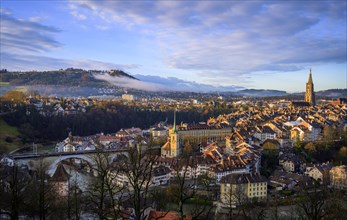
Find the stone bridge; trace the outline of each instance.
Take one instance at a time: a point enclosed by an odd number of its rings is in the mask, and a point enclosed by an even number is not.
[[[86,151],[80,152],[76,152],[59,152],[40,154],[22,154],[18,155],[14,154],[12,156],[15,161],[16,165],[26,165],[30,168],[38,167],[41,160],[47,170],[47,174],[51,176],[53,175],[56,169],[58,164],[62,161],[70,159],[79,159],[86,162],[92,169],[97,167],[94,159],[98,152],[96,151]],[[107,151],[103,151],[102,153],[106,153],[108,157],[112,160],[118,156],[123,155],[128,156],[127,150],[111,150]]]
[[[59,163],[60,163],[65,160],[70,159],[79,159],[87,162],[89,166],[93,169],[94,168],[96,168],[96,164],[94,160],[90,157],[83,155],[65,155],[55,159],[47,169],[47,173],[49,176],[53,176],[54,173]]]

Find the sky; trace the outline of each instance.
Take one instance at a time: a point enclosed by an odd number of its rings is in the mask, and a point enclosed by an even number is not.
[[[284,90],[290,92],[303,92],[311,69],[316,90],[347,87],[347,28],[346,21],[347,1],[342,0],[260,1],[255,0],[237,1],[181,1],[175,0],[149,1],[73,0],[31,1],[1,0],[0,48],[1,52],[0,63],[1,69],[16,70],[53,70],[70,67],[102,70],[119,69],[143,79],[164,80],[172,79],[182,82],[191,82],[192,91],[202,85],[210,85],[214,88],[244,88]]]

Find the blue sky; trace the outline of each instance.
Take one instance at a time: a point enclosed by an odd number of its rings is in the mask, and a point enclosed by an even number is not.
[[[88,69],[122,69],[133,75],[148,75],[187,81],[195,81],[194,86],[209,84],[216,87],[227,88],[234,86],[249,88],[278,89],[292,92],[303,91],[311,67],[316,90],[347,87],[346,46],[346,0],[328,1],[321,0],[313,1],[195,1],[102,1],[98,0],[68,1],[27,1],[1,0],[1,67],[13,70],[51,70],[72,67]]]

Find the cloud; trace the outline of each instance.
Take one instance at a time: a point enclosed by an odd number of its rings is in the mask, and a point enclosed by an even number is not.
[[[206,92],[221,91],[225,92],[230,91],[234,91],[244,88],[240,86],[215,86],[207,84],[199,83],[192,81],[183,80],[175,77],[170,77],[166,78],[157,76],[146,75],[142,75],[138,74],[133,76],[144,82],[149,82],[154,83],[160,85],[167,90],[176,91],[185,91]]]
[[[86,60],[75,60],[55,58],[43,56],[31,55],[23,55],[8,53],[2,53],[0,65],[0,69],[5,69],[18,71],[33,70],[43,71],[55,69],[65,69],[71,67],[85,69],[105,70],[114,69],[121,69],[123,70],[137,68],[139,67],[139,65],[133,64],[126,64],[124,65],[120,64],[116,64],[94,60],[84,59]]]
[[[144,33],[154,38],[161,49],[163,63],[168,67],[178,69],[189,70],[197,74],[202,72],[200,80],[205,82],[209,79],[222,78],[234,78],[241,81],[255,73],[262,71],[275,71],[280,72],[300,70],[309,66],[330,63],[337,63],[346,62],[347,57],[346,38],[346,1],[320,1],[318,5],[316,1],[305,1],[305,5],[295,1],[139,1],[104,1],[87,0],[79,2],[73,2],[77,8],[87,9],[93,16],[101,19],[109,26],[116,24],[137,32]]]
[[[79,20],[86,20],[87,18],[87,16],[83,14],[81,14],[76,11],[71,11],[70,14],[74,17]]]
[[[134,79],[123,77],[112,76],[106,73],[107,74],[93,74],[94,78],[101,80],[106,81],[114,85],[125,88],[131,88],[140,90],[151,91],[167,91],[168,89],[159,84],[155,83],[148,82],[144,82]]]
[[[1,52],[33,53],[45,52],[55,48],[61,47],[63,45],[61,43],[54,39],[54,35],[60,32],[60,30],[54,27],[44,25],[38,22],[38,18],[29,18],[28,20],[20,19],[13,17],[10,11],[3,9],[2,8],[1,12],[1,21],[0,30],[1,40],[0,42]]]
[[[146,75],[142,75],[138,74],[133,76],[139,80],[122,77],[112,76],[108,74],[98,74],[100,73],[92,75],[97,79],[107,81],[112,84],[118,86],[126,88],[131,88],[140,90],[151,91],[178,91],[201,92],[212,92],[216,91],[225,92],[235,91],[244,88],[237,86],[213,86],[205,84],[198,83],[191,81],[187,81],[179,79],[175,77],[164,78],[164,77]]]
[[[1,69],[17,70],[21,71],[30,70],[48,70],[66,68],[72,67],[86,69],[98,69],[102,70],[115,69],[125,69],[138,68],[140,65],[132,64],[117,64],[90,59],[76,59],[76,60],[57,58],[46,56],[42,56],[42,53],[51,51],[55,49],[63,47],[63,44],[54,39],[55,35],[61,32],[58,28],[41,24],[41,18],[37,17],[29,17],[27,20],[23,19],[15,18],[12,14],[10,10],[1,8],[0,12],[1,16],[0,34],[1,34],[0,46],[1,50],[0,65]],[[106,27],[99,27],[102,29]]]
[[[105,31],[111,29],[111,27],[109,26],[97,25],[96,28],[100,30]]]

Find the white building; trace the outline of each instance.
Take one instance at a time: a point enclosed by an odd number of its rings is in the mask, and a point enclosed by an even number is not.
[[[305,174],[309,176],[320,183],[321,184],[328,185],[330,181],[330,170],[332,169],[332,165],[329,163],[324,163],[322,164],[307,166],[306,169]]]
[[[254,199],[259,200],[263,200],[267,198],[267,179],[259,174],[252,175],[254,174],[235,174],[233,175],[228,175],[222,178],[220,188],[220,199],[223,206],[232,206],[234,207],[243,204],[248,201]]]
[[[123,100],[128,101],[134,101],[136,99],[134,95],[128,94],[123,94],[122,97]]]
[[[16,164],[15,163],[14,159],[9,156],[3,156],[0,161],[0,165],[1,164],[5,166],[9,166],[12,167]]]
[[[154,186],[167,185],[169,183],[171,170],[168,167],[164,166],[157,166],[159,167],[155,167],[153,171],[153,176],[151,180],[150,186]]]

